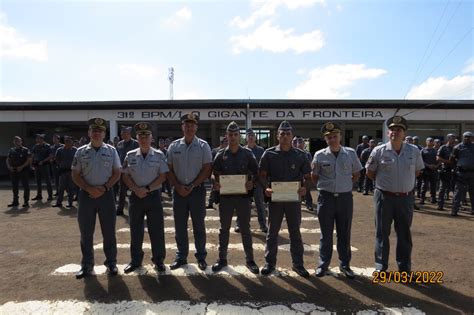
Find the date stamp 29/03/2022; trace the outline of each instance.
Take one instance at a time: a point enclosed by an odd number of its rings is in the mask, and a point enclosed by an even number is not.
[[[443,283],[444,272],[440,271],[412,271],[408,272],[402,271],[375,271],[372,275],[372,284],[382,284],[393,283],[410,284],[410,283],[417,284],[439,284]]]

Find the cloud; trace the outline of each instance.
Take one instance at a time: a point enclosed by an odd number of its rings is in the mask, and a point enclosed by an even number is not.
[[[139,78],[146,79],[156,77],[161,74],[161,71],[156,67],[144,65],[136,64],[118,64],[117,67],[119,71],[120,76],[124,78]],[[164,72],[162,75],[165,76]]]
[[[309,79],[299,85],[295,88],[287,92],[287,96],[290,98],[307,99],[323,99],[346,98],[350,96],[349,88],[360,80],[364,80],[375,79],[387,73],[385,69],[368,68],[363,64],[344,64],[342,65],[336,64],[321,68],[316,68],[308,72]]]
[[[5,14],[0,13],[0,58],[5,59],[27,59],[35,61],[44,61],[48,60],[47,43],[45,40],[37,41],[32,41],[21,34],[12,26],[8,25]]]
[[[240,15],[233,18],[230,23],[231,26],[235,26],[242,29],[250,27],[254,25],[259,19],[263,19],[271,17],[275,15],[278,8],[283,6],[290,10],[295,10],[295,9],[313,6],[314,4],[318,3],[323,6],[325,5],[325,0],[255,0],[251,2],[254,9],[250,16],[244,20]]]
[[[174,14],[163,21],[163,25],[166,27],[171,28],[177,28],[183,26],[184,24],[192,19],[192,12],[188,7],[184,7],[179,10],[174,13]]]
[[[279,26],[273,26],[270,21],[266,21],[251,33],[244,35],[233,36],[229,39],[232,45],[232,51],[236,54],[238,54],[245,50],[252,51],[259,49],[276,53],[280,53],[292,50],[296,53],[312,52],[320,50],[324,44],[324,40],[322,32],[318,30],[314,30],[310,32],[299,35],[294,35],[294,29],[290,28],[286,30],[282,30]]]
[[[474,58],[470,58],[466,63],[466,65],[464,69],[462,71],[463,74],[469,73],[473,73],[474,71]]]
[[[449,79],[443,76],[439,77],[431,77],[419,85],[412,88],[407,95],[406,99],[474,99],[474,75],[459,75]],[[464,71],[473,72],[472,63],[471,63]]]

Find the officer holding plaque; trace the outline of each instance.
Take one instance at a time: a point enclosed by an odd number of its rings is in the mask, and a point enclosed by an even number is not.
[[[219,236],[219,259],[212,267],[213,272],[217,272],[227,265],[227,252],[229,240],[229,234],[233,213],[235,208],[239,220],[241,236],[246,258],[246,266],[253,274],[259,274],[259,269],[254,260],[252,242],[252,238],[250,230],[250,216],[251,210],[250,203],[250,199],[258,169],[256,158],[251,151],[240,146],[240,128],[235,122],[231,122],[228,126],[226,132],[226,136],[229,142],[228,146],[218,151],[213,163],[213,171],[215,178],[214,190],[219,191],[221,196],[219,206],[219,213],[221,226]]]
[[[259,170],[259,179],[267,198],[271,198],[269,205],[269,230],[267,234],[266,241],[265,257],[266,263],[261,271],[262,275],[269,275],[275,270],[278,245],[278,235],[285,215],[288,226],[290,241],[290,248],[293,264],[293,270],[301,276],[308,277],[309,273],[304,267],[303,257],[304,249],[300,231],[301,215],[301,206],[300,197],[305,195],[310,183],[310,163],[306,156],[305,152],[297,148],[292,147],[292,140],[294,136],[293,128],[288,121],[284,121],[279,125],[277,138],[279,142],[279,145],[267,149],[261,158]]]

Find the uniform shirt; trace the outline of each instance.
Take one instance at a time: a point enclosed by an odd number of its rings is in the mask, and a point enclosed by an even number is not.
[[[364,149],[360,155],[360,162],[361,162],[363,167],[364,167],[373,149],[374,148],[367,147],[369,148]]]
[[[266,150],[261,158],[259,168],[261,171],[265,171],[270,182],[275,181],[298,181],[302,182],[305,175],[311,172],[310,162],[308,160],[304,151],[296,148],[292,148],[288,151],[281,151],[279,144]]]
[[[249,149],[243,148],[239,146],[237,153],[232,153],[229,147],[219,150],[214,160],[213,168],[217,174],[228,175],[256,175],[258,170],[258,165],[255,157],[253,153]]]
[[[386,191],[402,193],[408,193],[414,189],[416,172],[424,168],[424,164],[419,149],[414,145],[403,143],[399,155],[393,149],[390,142],[388,142],[374,148],[366,165],[366,169],[377,173],[375,178],[376,188],[383,191]]]
[[[440,147],[436,155],[448,161],[453,151],[454,146],[450,146],[446,144]],[[447,170],[451,170],[452,168],[449,164],[447,165],[444,163],[442,163],[442,168]]]
[[[434,148],[430,148],[426,147],[421,150],[421,152],[422,158],[425,165],[430,164],[437,164],[436,158],[437,152],[438,151]]]
[[[361,143],[357,145],[355,151],[357,155],[357,156],[359,159],[363,150],[369,147],[369,146],[368,142],[367,144],[363,143]]]
[[[456,164],[458,168],[460,168],[465,171],[474,171],[474,145],[473,143],[467,144],[461,143],[457,145],[453,148],[452,155],[456,160]]]
[[[54,158],[56,155],[56,153],[58,149],[64,146],[65,145],[58,143],[60,144],[54,144],[50,145],[51,150],[51,154]]]
[[[57,166],[58,165],[59,169],[66,169],[70,170],[72,165],[77,148],[73,147],[67,149],[63,146],[57,149],[55,156]]]
[[[136,149],[139,147],[138,141],[135,140],[135,139],[131,139],[128,141],[122,140],[118,142],[117,146],[116,148],[119,155],[120,161],[122,163],[123,163],[126,156],[129,151]]]
[[[263,147],[256,145],[252,148],[251,148],[247,145],[246,144],[245,148],[251,150],[255,157],[258,164],[260,161],[262,156],[265,151]]]
[[[138,148],[128,152],[124,160],[122,172],[126,174],[129,174],[138,187],[144,187],[150,184],[163,173],[167,173],[169,170],[166,160],[165,155],[159,150],[151,148],[144,159],[140,148]]]
[[[112,175],[112,169],[120,169],[121,166],[118,154],[116,150],[113,146],[103,143],[99,150],[97,151],[93,148],[91,142],[77,149],[72,165],[71,169],[80,171],[81,175],[87,184],[94,186],[100,186],[106,183]]]
[[[7,156],[9,163],[10,167],[18,167],[24,164],[31,155],[31,153],[29,149],[25,147],[21,146],[23,147],[18,148],[15,146],[10,149]]]
[[[313,169],[312,173],[318,176],[317,189],[334,193],[343,193],[352,191],[353,184],[352,179],[353,174],[363,169],[355,150],[348,147],[342,147],[336,157],[336,155],[327,147],[316,152],[313,161]]]
[[[33,163],[37,163],[44,160],[50,156],[51,152],[51,148],[49,144],[45,142],[41,145],[37,144],[34,145],[32,149]]]
[[[212,163],[212,159],[211,150],[207,142],[195,136],[191,143],[188,146],[185,142],[184,137],[173,141],[168,148],[167,159],[168,164],[172,165],[174,173],[179,183],[185,185],[189,185],[199,174],[202,169],[203,164]]]

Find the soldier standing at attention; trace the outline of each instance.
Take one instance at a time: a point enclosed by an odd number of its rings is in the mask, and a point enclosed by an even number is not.
[[[326,122],[321,129],[321,130],[328,147],[317,152],[314,157],[312,164],[313,169],[312,176],[313,182],[317,184],[317,188],[319,192],[317,214],[321,229],[319,265],[316,271],[316,276],[321,277],[326,274],[331,260],[333,249],[333,239],[334,223],[336,224],[337,238],[337,250],[339,255],[340,265],[339,269],[345,276],[351,279],[355,277],[354,272],[350,269],[351,251],[350,241],[353,210],[353,200],[352,191],[353,183],[357,181],[361,173],[362,166],[354,149],[341,146],[341,134],[342,130],[338,124],[331,122]]]
[[[265,196],[271,198],[273,192],[271,186],[271,182],[301,182],[303,185],[299,188],[297,192],[300,197],[305,196],[310,179],[311,167],[304,151],[297,148],[292,147],[292,139],[294,135],[293,129],[288,121],[284,121],[279,125],[277,138],[280,144],[266,150],[260,161],[259,174],[260,183],[264,188]],[[265,260],[266,262],[261,271],[262,275],[270,275],[276,268],[278,244],[278,236],[284,216],[288,225],[290,241],[290,249],[293,265],[292,269],[298,274],[303,277],[309,277],[309,273],[304,267],[303,255],[304,253],[304,248],[300,230],[301,218],[301,201],[287,202],[276,202],[270,201],[269,206],[269,230],[266,237]]]
[[[72,207],[72,205],[76,188],[72,179],[71,168],[74,157],[77,150],[73,145],[73,139],[68,136],[64,136],[64,146],[57,149],[55,156],[55,162],[58,168],[59,180],[59,187],[57,199],[56,204],[52,207],[62,207],[62,203],[64,196],[64,191],[66,190],[68,194],[68,208]]]
[[[305,144],[304,139],[300,136],[296,136],[296,147],[300,149],[305,152],[307,158],[310,163],[312,162],[313,158],[311,154],[308,150],[305,149]],[[309,211],[313,211],[313,199],[311,193],[311,189],[307,189],[307,191],[305,197],[305,201],[306,207]],[[309,187],[312,188],[312,185]]]
[[[440,187],[438,198],[438,210],[444,210],[444,203],[448,196],[453,184],[453,165],[449,160],[454,147],[455,138],[456,138],[454,134],[448,134],[446,144],[441,146],[437,153],[437,161],[442,163],[441,169],[439,171],[439,177],[441,182]]]
[[[264,233],[268,233],[267,218],[267,212],[266,207],[264,201],[264,196],[262,186],[257,183],[254,188],[254,195],[253,197],[257,211],[258,221],[260,226],[260,230]],[[248,129],[246,132],[246,140],[247,144],[246,144],[245,148],[251,150],[255,157],[258,165],[260,162],[260,160],[265,150],[262,146],[257,145],[256,140],[256,135],[254,129]]]
[[[366,134],[362,136],[362,141],[361,143],[357,145],[355,150],[358,158],[359,158],[360,162],[362,162],[361,157],[362,152],[369,147],[369,138]],[[358,179],[357,191],[362,193],[364,184],[365,174],[366,171],[364,167],[360,172],[361,173]]]
[[[117,152],[119,156],[120,160],[122,164],[128,151],[134,150],[138,147],[138,143],[136,139],[132,139],[132,127],[126,126],[122,126],[120,132],[120,136],[123,138],[117,144]],[[125,206],[125,199],[127,196],[128,187],[125,184],[122,179],[118,182],[119,192],[119,198],[117,206],[117,215],[123,215],[123,209]]]
[[[54,134],[52,138],[53,142],[53,144],[51,144],[51,157],[50,159],[51,163],[52,173],[54,180],[56,191],[55,195],[53,196],[58,196],[59,186],[59,172],[58,165],[55,159],[56,154],[57,150],[63,146],[64,145],[60,143],[60,137],[58,134]]]
[[[142,265],[144,253],[142,249],[144,234],[144,219],[146,215],[148,231],[151,243],[152,253],[151,259],[154,264],[155,269],[159,272],[165,271],[164,259],[166,254],[165,243],[163,209],[161,199],[161,185],[166,179],[166,175],[169,169],[167,164],[165,155],[161,151],[151,147],[152,131],[152,127],[149,123],[141,122],[135,125],[135,132],[140,147],[128,152],[125,158],[122,170],[123,174],[122,179],[131,191],[129,212],[130,220],[131,242],[130,250],[131,256],[131,261],[124,270],[125,273],[129,273],[135,270]]]
[[[422,187],[420,204],[424,204],[425,199],[428,188],[430,189],[431,201],[433,204],[437,203],[436,198],[437,185],[438,175],[438,171],[439,163],[436,158],[437,154],[437,151],[434,147],[434,139],[429,136],[426,140],[426,147],[421,150],[422,157],[425,167],[422,172],[422,178],[423,182]]]
[[[11,179],[12,183],[13,197],[13,202],[7,206],[10,207],[15,207],[19,205],[19,183],[21,182],[23,187],[24,193],[24,200],[23,207],[29,207],[30,188],[28,180],[29,176],[30,165],[32,160],[31,153],[29,149],[23,146],[22,138],[18,136],[14,136],[13,141],[14,146],[9,150],[6,161],[7,167],[10,172]]]
[[[77,150],[72,165],[72,179],[80,189],[78,197],[78,220],[81,237],[81,249],[82,253],[81,270],[76,274],[76,278],[80,279],[88,276],[92,273],[94,265],[94,259],[93,238],[97,215],[98,215],[103,237],[103,248],[106,258],[104,264],[109,275],[117,275],[118,271],[116,264],[117,248],[115,232],[116,214],[114,195],[112,187],[119,180],[121,166],[117,152],[114,147],[103,142],[106,134],[106,120],[99,118],[93,118],[88,121],[89,127],[88,134],[91,140],[89,144],[84,145]]]
[[[196,251],[195,255],[200,269],[204,270],[208,267],[205,259],[207,255],[206,246],[206,234],[205,225],[206,205],[205,203],[206,191],[204,183],[209,177],[212,169],[212,159],[211,150],[207,142],[197,137],[196,134],[199,117],[192,112],[181,117],[181,126],[184,136],[172,142],[168,148],[167,159],[169,170],[168,178],[172,186],[174,186],[173,199],[173,206],[175,229],[175,237],[177,245],[176,259],[169,267],[173,270],[187,264],[187,256],[189,252],[188,225],[188,221],[190,214],[192,220]]]
[[[360,156],[360,160],[362,167],[366,167],[365,166],[372,151],[375,147],[376,143],[374,139],[369,140],[369,147],[363,150]],[[363,195],[369,195],[369,191],[373,192],[373,182],[366,176],[366,172],[364,172],[364,190]]]
[[[414,200],[413,191],[415,180],[424,166],[419,149],[414,145],[402,143],[408,126],[407,121],[402,116],[394,116],[387,120],[386,125],[388,129],[389,142],[374,148],[366,165],[367,175],[370,179],[375,180],[376,189],[374,193],[376,233],[375,252],[375,271],[386,271],[388,267],[390,244],[389,237],[393,220],[397,238],[396,259],[399,271],[404,272],[411,272],[411,264],[412,241],[410,229],[412,221]]]
[[[131,135],[132,127],[128,126],[122,126],[121,130],[121,134],[122,140],[118,142],[117,147],[117,152],[118,152],[121,164],[123,164],[126,154],[130,151],[138,148],[138,142],[134,139],[132,139]],[[128,188],[126,184],[121,179],[118,184],[119,188],[119,196],[117,208],[117,215],[123,215],[125,200],[127,194]]]
[[[469,130],[463,133],[463,142],[455,146],[451,154],[450,161],[456,165],[456,180],[453,204],[451,215],[453,216],[457,216],[462,200],[468,190],[471,204],[471,214],[474,214],[474,143],[472,143],[472,134]]]
[[[250,216],[251,212],[250,201],[250,197],[253,190],[254,182],[257,176],[258,167],[256,159],[251,151],[240,146],[240,128],[235,122],[231,122],[227,127],[226,136],[229,141],[229,145],[218,152],[214,160],[213,167],[213,171],[215,178],[214,190],[219,191],[221,187],[219,183],[220,175],[246,175],[247,179],[245,186],[248,193],[240,195],[221,195],[219,206],[220,227],[219,238],[219,259],[212,267],[212,271],[217,272],[227,265],[227,255],[229,239],[229,232],[233,215],[235,209],[239,220],[239,224],[242,241],[246,257],[246,266],[253,274],[259,274],[259,269],[254,260],[252,238],[250,227]]]
[[[47,201],[53,200],[51,180],[50,174],[49,165],[51,149],[50,145],[44,141],[45,135],[43,134],[36,134],[36,143],[32,149],[32,164],[35,171],[36,180],[37,186],[37,195],[31,200],[42,200],[42,181],[45,180],[47,187],[48,197]]]

